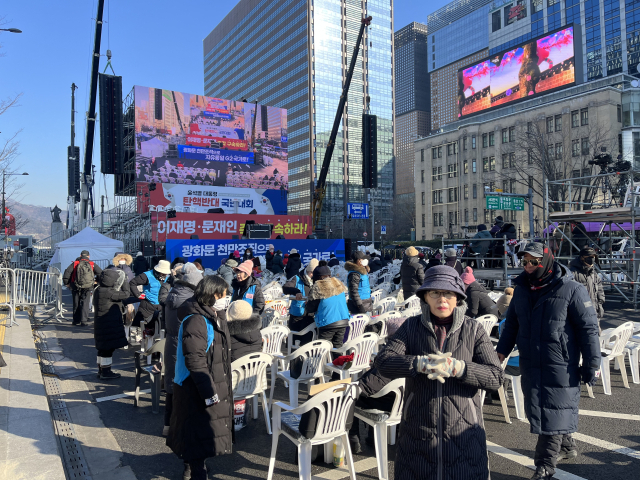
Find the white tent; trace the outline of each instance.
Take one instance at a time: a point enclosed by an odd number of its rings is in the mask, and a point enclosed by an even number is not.
[[[124,247],[122,242],[118,240],[114,240],[99,233],[89,227],[87,227],[70,238],[56,245],[56,250],[50,264],[57,267],[59,265],[62,271],[78,257],[83,250],[89,250],[91,260],[112,260],[116,252],[122,252]]]
[[[142,156],[147,157],[162,157],[167,149],[168,151],[168,144],[159,140],[156,136],[150,140],[141,143],[141,150]]]

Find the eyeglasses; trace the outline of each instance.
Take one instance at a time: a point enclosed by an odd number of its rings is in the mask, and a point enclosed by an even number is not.
[[[530,264],[534,267],[535,267],[542,264],[542,262],[537,259],[533,258],[535,259],[523,259],[521,262],[523,266],[528,266],[526,265]]]
[[[457,295],[453,292],[447,291],[428,291],[428,294],[430,298],[434,299],[438,299],[443,296],[447,299],[451,299],[455,297]]]

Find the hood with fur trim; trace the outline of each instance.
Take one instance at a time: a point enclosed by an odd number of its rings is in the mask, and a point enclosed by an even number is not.
[[[245,334],[261,328],[262,324],[262,320],[259,314],[253,314],[249,319],[243,320],[236,320],[228,321],[227,324],[230,335],[234,335]]]
[[[362,275],[367,274],[368,270],[364,267],[355,263],[349,261],[345,263],[344,267],[347,272],[352,271],[358,272]]]
[[[112,261],[112,264],[117,267],[119,264],[120,260],[125,260],[125,264],[129,266],[133,263],[133,259],[131,255],[122,253],[115,256]]]
[[[348,291],[346,287],[339,279],[333,277],[329,277],[322,280],[316,281],[309,292],[308,301],[312,300],[325,299]]]

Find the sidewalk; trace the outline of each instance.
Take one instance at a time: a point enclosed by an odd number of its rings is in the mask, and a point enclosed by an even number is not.
[[[59,452],[42,376],[33,338],[29,318],[27,312],[16,312],[16,321],[20,324],[4,330],[4,339],[3,356],[8,365],[0,370],[0,479],[14,480],[29,479],[63,480],[66,478]]]

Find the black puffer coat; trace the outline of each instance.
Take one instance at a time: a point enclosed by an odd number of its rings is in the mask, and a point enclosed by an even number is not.
[[[195,286],[181,280],[176,280],[174,286],[169,293],[165,302],[164,309],[164,313],[166,333],[166,337],[164,354],[165,370],[165,389],[168,394],[173,393],[173,381],[175,374],[175,368],[179,329],[182,322],[178,317],[178,309],[184,302],[193,297],[195,289]]]
[[[406,320],[375,359],[375,365],[380,373],[387,378],[406,378],[403,413],[395,463],[395,480],[488,480],[489,473],[486,440],[478,389],[497,389],[502,384],[503,374],[498,358],[486,333],[479,323],[464,315],[467,306],[463,304],[455,309],[453,323],[447,335],[443,351],[452,353],[452,357],[465,362],[466,366],[462,377],[445,379],[445,383],[428,379],[426,374],[417,373],[413,366],[414,356],[434,353],[438,350],[436,337],[430,316],[429,308],[422,300],[423,314]]]
[[[265,255],[266,265],[266,269],[270,271],[273,263],[274,253],[270,252],[272,251],[267,251]]]
[[[230,361],[230,339],[224,311],[215,312],[209,307],[200,305],[194,298],[190,298],[178,310],[178,318],[184,321],[182,344],[186,367],[191,372],[181,385],[173,384],[173,407],[167,444],[177,456],[186,461],[205,458],[232,453],[232,445],[234,441],[233,420],[233,402]],[[214,342],[207,352],[207,330],[205,322],[210,322],[214,329]],[[204,401],[214,395],[218,395],[220,402],[208,408]]]
[[[409,256],[405,255],[401,265],[401,274],[403,293],[405,299],[407,299],[411,296],[414,295],[417,290],[424,282],[424,270],[422,265],[420,264],[418,256]]]
[[[289,255],[289,258],[286,266],[285,267],[285,272],[287,279],[288,279],[299,273],[302,267],[300,254],[294,253]]]
[[[380,257],[373,257],[369,265],[370,269],[370,273],[374,273],[382,269],[383,267],[382,261],[381,261]]]
[[[599,321],[604,315],[603,303],[605,302],[605,295],[601,279],[593,266],[588,266],[581,261],[579,256],[570,261],[569,268],[573,274],[576,281],[581,284],[584,285],[595,308]]]
[[[262,337],[260,331],[262,327],[262,321],[260,315],[255,314],[246,320],[238,320],[228,321],[227,324],[231,340],[231,362],[251,353],[261,352],[262,348]]]
[[[270,269],[272,273],[276,274],[283,273],[285,268],[283,261],[282,255],[280,253],[276,253],[273,258],[271,267]]]
[[[124,312],[123,304],[136,302],[138,300],[130,297],[126,284],[126,273],[120,269],[110,268],[104,270],[99,278],[99,286],[94,292],[93,300],[94,304],[94,336],[96,350],[108,350],[120,348],[129,345],[125,335],[123,318]],[[126,288],[121,289],[124,283]]]
[[[132,267],[133,271],[136,276],[149,270],[150,268],[149,264],[145,257],[143,256],[136,256],[134,260],[133,259]]]
[[[255,277],[251,276],[241,284],[235,277],[232,281],[231,285],[233,289],[232,302],[238,300],[244,300],[243,296],[251,286],[255,285],[256,287],[253,295],[252,303],[253,313],[261,315],[264,310],[266,303],[262,291],[260,282]]]
[[[467,297],[466,301],[468,306],[466,313],[466,315],[472,318],[477,318],[484,315],[491,314],[499,316],[497,304],[490,298],[486,289],[476,281],[475,281],[467,286],[466,293]]]
[[[370,298],[366,299],[361,299],[359,291],[359,285],[362,275],[367,275],[368,273],[366,268],[352,262],[345,262],[345,269],[348,273],[347,282],[349,297],[347,304],[350,314],[355,314],[371,312],[372,302]]]
[[[515,285],[514,296],[507,311],[505,324],[497,348],[498,353],[508,355],[517,343],[519,354],[519,363],[522,374],[521,384],[525,399],[524,404],[526,415],[530,423],[531,433],[549,435],[576,433],[578,422],[578,409],[581,377],[579,362],[582,354],[583,364],[594,369],[599,367],[600,353],[597,318],[595,310],[585,288],[574,280],[567,268],[555,262],[549,286],[535,292],[530,289],[527,276],[524,272],[514,280]]]

